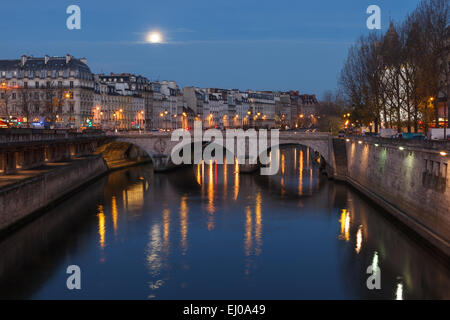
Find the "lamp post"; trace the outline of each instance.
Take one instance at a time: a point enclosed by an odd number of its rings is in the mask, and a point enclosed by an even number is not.
[[[144,125],[144,115],[145,113],[143,109],[139,114],[139,116],[138,114],[140,120],[139,123],[139,130],[141,130],[141,129]]]
[[[251,121],[252,119],[251,114],[252,116],[252,112],[250,109],[247,111],[248,121],[248,126],[250,129],[251,125]]]

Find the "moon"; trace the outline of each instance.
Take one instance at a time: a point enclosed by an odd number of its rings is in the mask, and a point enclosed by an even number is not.
[[[162,37],[161,33],[157,32],[153,31],[155,32],[150,32],[147,36],[147,42],[152,43],[162,43],[163,40]]]

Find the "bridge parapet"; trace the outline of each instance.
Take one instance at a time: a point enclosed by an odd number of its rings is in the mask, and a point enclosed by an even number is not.
[[[68,160],[72,157],[87,155],[93,153],[100,142],[105,139],[104,133],[97,131],[79,133],[71,130],[57,130],[14,128],[9,129],[0,129],[0,174],[13,174],[17,171],[41,166],[47,162],[51,162]]]
[[[364,136],[347,136],[345,139],[349,142],[356,142],[360,144],[367,143],[380,146],[398,148],[404,148],[405,150],[426,151],[439,151],[437,152],[448,151],[450,154],[450,141],[440,140],[417,140],[397,138],[387,138]]]
[[[99,130],[87,132],[76,132],[71,130],[59,129],[42,129],[20,128],[12,128],[10,129],[0,129],[0,145],[10,144],[25,143],[37,142],[58,141],[65,140],[90,139],[97,139],[106,135]]]

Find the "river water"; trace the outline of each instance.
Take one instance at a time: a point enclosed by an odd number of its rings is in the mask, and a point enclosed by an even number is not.
[[[92,183],[0,243],[0,298],[53,299],[378,299],[450,298],[450,270],[447,263],[435,255],[416,238],[392,221],[389,215],[346,185],[331,181],[319,173],[318,161],[307,148],[298,147],[280,150],[280,169],[278,175],[239,174],[237,166],[208,163],[161,174],[154,173],[151,164],[116,171]],[[66,284],[69,274],[65,271],[69,265],[78,265],[81,271],[81,290],[68,290]],[[367,279],[371,276],[380,280],[380,289],[368,290]],[[369,266],[379,274],[366,273]]]

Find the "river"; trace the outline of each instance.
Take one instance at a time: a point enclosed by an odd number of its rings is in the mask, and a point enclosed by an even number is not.
[[[420,240],[392,220],[389,215],[347,185],[335,182],[320,174],[318,161],[309,149],[297,147],[280,150],[280,169],[278,175],[239,174],[237,165],[206,163],[165,173],[153,173],[151,163],[116,171],[88,185],[13,234],[0,243],[0,298],[43,299],[411,299],[425,298],[450,299],[450,270],[448,264],[421,244]],[[81,290],[67,290],[68,265],[78,265],[81,271]],[[369,266],[378,272],[381,288],[369,290],[366,283],[371,274],[366,273]]]

